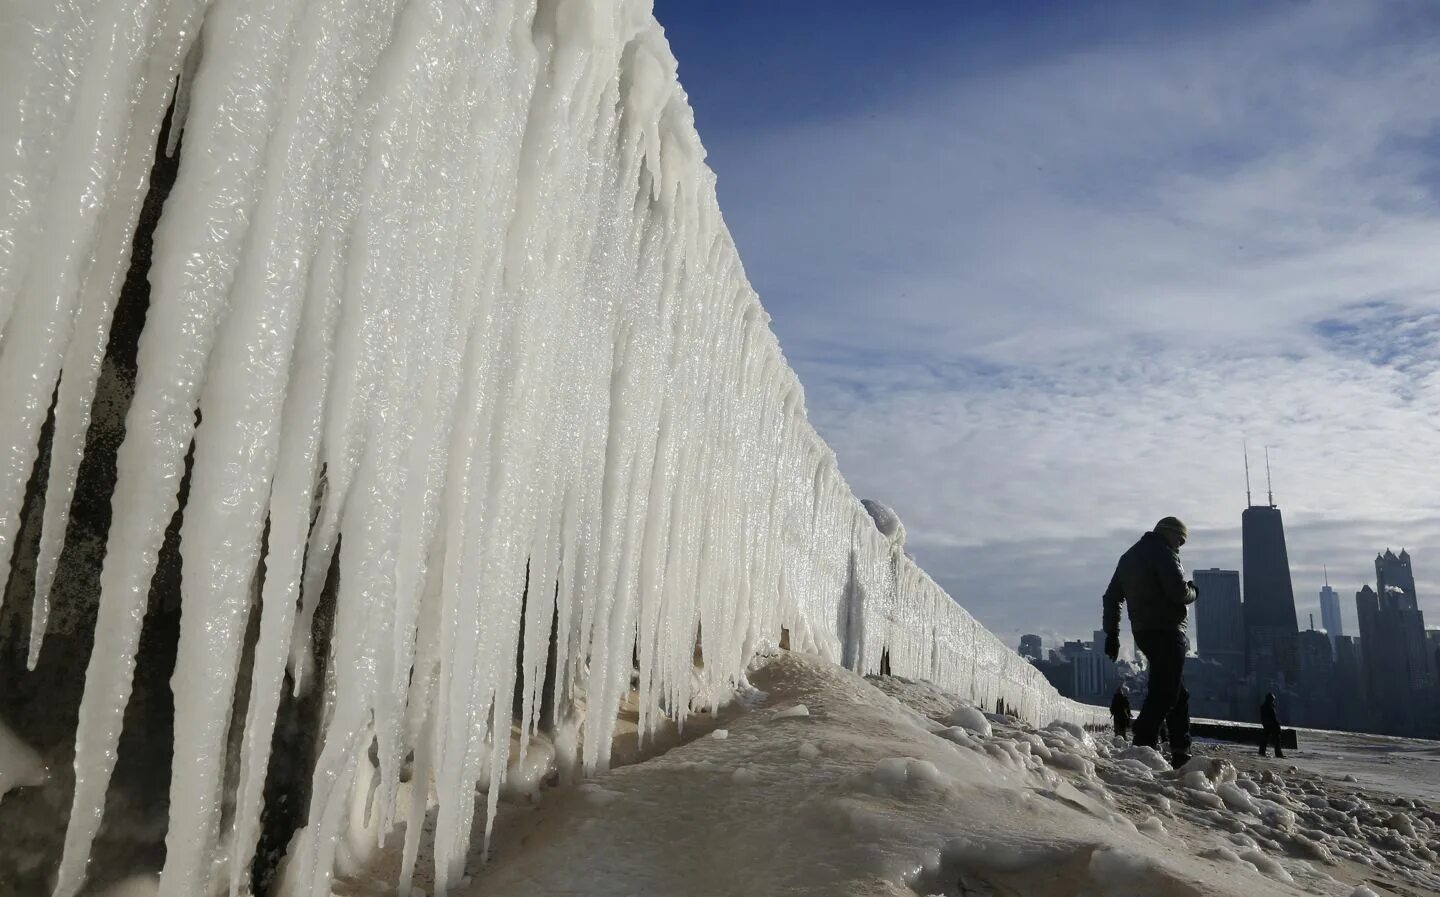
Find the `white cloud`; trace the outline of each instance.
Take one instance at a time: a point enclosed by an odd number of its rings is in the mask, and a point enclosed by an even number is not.
[[[1088,634],[1113,557],[1158,516],[1177,512],[1213,540],[1194,539],[1187,553],[1204,564],[1238,565],[1238,522],[1243,499],[1240,440],[1275,446],[1277,498],[1286,512],[1303,623],[1325,562],[1343,595],[1370,578],[1374,551],[1404,543],[1415,555],[1424,603],[1440,624],[1440,483],[1432,474],[1440,449],[1440,324],[1440,217],[1436,208],[1434,149],[1440,146],[1440,18],[1405,4],[1295,4],[1192,36],[1091,48],[971,79],[917,77],[916,90],[887,108],[714,145],[723,201],[749,270],[807,387],[812,416],[858,491],[893,504],[905,518],[922,563],[998,631],[1033,628]]]

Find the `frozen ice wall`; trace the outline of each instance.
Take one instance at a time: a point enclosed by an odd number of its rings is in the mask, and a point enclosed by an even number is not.
[[[0,148],[0,572],[8,568],[46,416],[53,415],[29,652],[38,657],[115,302],[165,112],[174,99],[171,148],[184,130],[179,172],[155,235],[150,298],[118,462],[93,646],[75,736],[75,788],[56,894],[76,894],[100,823],[157,556],[193,450],[180,542],[182,614],[174,679],[175,749],[162,895],[189,897],[224,879],[241,889],[254,851],[280,690],[326,688],[323,737],[304,834],[290,856],[302,890],[325,895],[351,784],[379,763],[373,807],[382,834],[426,813],[426,790],[439,796],[434,853],[441,892],[463,872],[477,785],[494,811],[518,722],[521,752],[549,703],[559,724],[580,725],[579,762],[590,771],[607,765],[617,705],[637,674],[644,723],[686,712],[695,687],[713,693],[737,681],[755,649],[780,637],[860,669],[929,678],[988,704],[1000,696],[1033,720],[1088,718],[954,602],[877,529],[805,417],[802,389],[784,359],[725,229],[673,57],[647,3],[627,0],[82,0],[10,5],[0,16],[0,80],[7,84]],[[317,660],[309,634],[327,577],[338,584],[328,655]],[[421,826],[406,825],[407,879]],[[401,789],[402,771],[432,786]],[[553,701],[541,694],[553,665]]]

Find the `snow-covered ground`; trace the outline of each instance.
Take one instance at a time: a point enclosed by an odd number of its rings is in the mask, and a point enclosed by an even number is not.
[[[1251,748],[1204,744],[1188,768],[1174,772],[1158,754],[1065,726],[1040,729],[979,712],[927,683],[891,678],[863,679],[816,658],[785,652],[757,663],[749,679],[761,692],[709,723],[658,756],[503,806],[488,865],[473,855],[464,897],[621,897],[625,895],[715,897],[743,894],[1097,897],[1104,895],[1440,895],[1434,849],[1440,846],[1440,816],[1403,781],[1386,790],[1366,777],[1368,768],[1386,764],[1366,757],[1363,738],[1304,749],[1283,761],[1261,760]],[[336,885],[335,895],[393,894],[397,857],[391,851]],[[1359,783],[1340,781],[1339,769],[1354,770]]]
[[[1330,731],[1300,730],[1298,736],[1301,750],[1286,755],[1290,762],[1304,770],[1338,778],[1353,776],[1359,787],[1395,793],[1421,799],[1432,804],[1440,803],[1440,742]]]

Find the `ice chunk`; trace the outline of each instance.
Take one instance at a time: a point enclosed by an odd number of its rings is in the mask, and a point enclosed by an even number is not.
[[[773,719],[781,719],[807,717],[811,714],[805,704],[797,704],[773,714]]]
[[[1215,787],[1216,792],[1225,803],[1231,811],[1258,814],[1258,809],[1252,801],[1250,795],[1235,784],[1223,782]]]
[[[1094,762],[1076,753],[1065,751],[1053,751],[1049,757],[1043,761],[1049,766],[1077,773],[1086,778],[1092,778],[1095,773]]]
[[[1171,769],[1170,765],[1160,752],[1153,748],[1144,746],[1132,746],[1121,753],[1120,757],[1123,759],[1136,761],[1155,771],[1167,771]]]
[[[1139,831],[1152,836],[1160,836],[1165,834],[1166,830],[1162,820],[1155,815],[1151,815],[1135,825]]]
[[[985,714],[973,707],[966,705],[960,705],[949,714],[946,721],[950,726],[956,726],[970,731],[982,737],[989,738],[992,734],[992,727]]]
[[[895,511],[887,506],[870,499],[863,499],[861,504],[871,517],[880,533],[898,550],[903,550],[905,546],[906,530]]]
[[[932,762],[911,758],[888,758],[877,763],[871,773],[871,780],[884,791],[896,795],[902,795],[916,788],[932,789],[947,786],[948,780]]]
[[[1243,851],[1239,855],[1240,859],[1253,865],[1263,874],[1271,878],[1287,883],[1292,883],[1293,879],[1279,862],[1254,848]]]
[[[1202,771],[1196,770],[1184,772],[1181,777],[1182,783],[1188,788],[1198,791],[1209,791],[1214,790],[1214,786],[1209,778]]]
[[[1192,788],[1187,790],[1186,794],[1189,800],[1195,804],[1213,809],[1220,809],[1225,806],[1224,801],[1216,794],[1210,791],[1198,790]]]

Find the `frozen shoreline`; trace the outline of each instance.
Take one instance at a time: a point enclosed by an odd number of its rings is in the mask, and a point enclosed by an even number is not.
[[[751,680],[766,695],[751,707],[728,710],[725,725],[659,756],[503,807],[489,864],[472,851],[465,897],[544,895],[717,897],[742,893],[900,895],[1186,895],[1321,894],[1440,895],[1440,878],[1423,854],[1440,834],[1440,815],[1424,803],[1308,768],[1328,756],[1301,750],[1292,761],[1261,760],[1245,747],[1205,744],[1187,770],[1174,773],[1157,754],[1058,726],[1040,729],[974,710],[930,684],[882,676],[866,680],[811,657],[784,653],[752,669]],[[381,856],[370,870],[337,882],[336,895],[387,895],[389,858]]]

